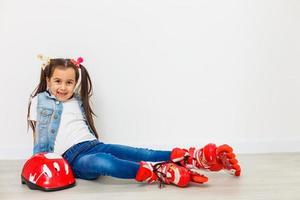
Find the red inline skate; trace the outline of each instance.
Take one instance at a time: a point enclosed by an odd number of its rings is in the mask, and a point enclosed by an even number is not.
[[[226,144],[217,147],[215,144],[210,143],[204,146],[203,148],[197,149],[193,147],[189,148],[189,150],[185,149],[178,148],[174,148],[171,153],[171,160],[176,163],[180,164],[188,169],[206,169],[212,171],[219,171],[224,169],[229,171],[236,176],[240,176],[241,169],[235,154],[233,152],[233,148]]]
[[[201,183],[207,182],[208,178],[196,172],[194,172],[184,167],[176,165],[175,163],[171,162],[165,162],[154,164],[154,165],[148,162],[141,161],[140,163],[140,167],[138,171],[135,179],[140,182],[145,181],[149,183],[158,182],[159,182],[160,189],[165,184],[172,184],[181,187],[186,187],[190,182]]]

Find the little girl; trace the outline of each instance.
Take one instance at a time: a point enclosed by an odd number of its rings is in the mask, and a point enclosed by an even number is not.
[[[28,109],[28,122],[33,131],[34,145],[33,154],[44,152],[52,152],[62,155],[68,162],[72,168],[75,177],[90,180],[95,179],[100,176],[110,176],[127,179],[134,179],[140,182],[145,181],[149,183],[156,182],[168,184],[173,184],[181,187],[185,186],[191,181],[199,183],[207,182],[207,178],[199,173],[199,169],[204,169],[212,171],[219,171],[223,169],[232,171],[236,176],[240,176],[240,167],[231,147],[227,145],[222,145],[218,147],[213,144],[209,144],[202,148],[197,149],[192,147],[188,149],[175,148],[170,151],[152,150],[141,148],[136,148],[122,145],[112,144],[106,144],[100,141],[94,124],[93,117],[94,114],[89,101],[92,94],[92,85],[90,77],[85,67],[81,64],[84,60],[81,58],[76,59],[47,58],[43,56],[38,57],[45,62],[42,66],[39,84],[31,96],[31,100]]]

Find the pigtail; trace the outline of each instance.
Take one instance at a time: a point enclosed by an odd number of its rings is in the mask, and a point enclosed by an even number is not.
[[[40,77],[40,81],[38,85],[31,94],[28,102],[27,117],[27,131],[29,130],[29,126],[33,131],[34,133],[35,129],[35,123],[34,125],[33,121],[29,120],[30,110],[31,102],[32,98],[36,96],[37,94],[46,90],[47,88],[47,81],[46,83],[47,72],[48,74],[50,70],[50,66],[48,65],[43,69],[41,69]]]
[[[93,119],[93,114],[95,117],[95,115],[90,105],[90,104],[89,100],[92,95],[92,83],[89,75],[87,70],[86,69],[83,65],[80,65],[81,73],[81,85],[80,94],[87,120],[90,126],[96,137],[97,138],[98,138],[98,134],[95,127]]]
[[[44,70],[42,68],[40,75],[40,81],[37,87],[31,95],[32,98],[36,96],[39,93],[47,90],[47,74],[49,74],[50,68],[49,64]]]

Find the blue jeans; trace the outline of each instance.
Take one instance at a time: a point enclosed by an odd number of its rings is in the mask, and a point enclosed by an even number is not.
[[[140,165],[139,162],[142,161],[154,161],[152,162],[165,161],[170,160],[170,156],[171,152],[169,151],[152,150],[143,148],[138,148],[121,145],[113,144],[105,144],[96,140],[79,143],[73,146],[64,153],[63,156],[68,162],[72,168],[75,177],[90,180],[95,179],[100,176],[110,176],[120,178],[130,179],[135,178]]]

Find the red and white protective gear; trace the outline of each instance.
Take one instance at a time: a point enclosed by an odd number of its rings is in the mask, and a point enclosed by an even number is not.
[[[197,149],[193,147],[189,148],[189,150],[185,149],[178,148],[174,148],[171,153],[171,160],[176,163],[181,163],[179,164],[189,169],[207,169],[211,171],[219,171],[223,169],[229,170],[236,176],[240,176],[241,169],[235,154],[234,155],[233,150],[229,145],[225,144],[217,147],[215,144],[210,143],[200,149]]]
[[[154,182],[159,181],[160,185],[160,187],[164,185],[165,184],[172,184],[181,187],[186,187],[189,183],[190,182],[202,183],[207,182],[208,178],[198,173],[185,168],[186,167],[179,166],[174,163],[170,162],[165,162],[159,163],[152,165],[151,163],[142,161],[140,163],[140,167],[138,171],[135,179],[140,182],[145,181],[149,183],[153,183]]]
[[[57,154],[51,153],[40,153],[35,155],[34,155],[24,164],[21,176],[21,182],[26,185],[31,189],[37,189],[47,191],[59,190],[71,187],[75,185],[75,179],[72,172],[71,168],[65,159],[61,156]]]

